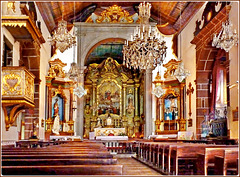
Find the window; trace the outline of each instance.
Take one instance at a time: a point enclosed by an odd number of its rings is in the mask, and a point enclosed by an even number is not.
[[[6,67],[7,66],[13,66],[13,46],[6,37],[4,37],[3,52],[2,66]]]

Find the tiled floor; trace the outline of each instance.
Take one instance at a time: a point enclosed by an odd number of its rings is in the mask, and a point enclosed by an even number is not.
[[[118,164],[122,164],[123,166],[123,175],[132,175],[141,176],[139,175],[148,176],[158,176],[156,175],[162,176],[162,175],[149,167],[134,159],[130,157],[117,157],[118,161]]]

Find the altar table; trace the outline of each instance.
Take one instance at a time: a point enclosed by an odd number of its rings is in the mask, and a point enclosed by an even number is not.
[[[114,136],[118,136],[122,134],[125,134],[125,128],[96,128],[94,129],[95,135],[95,137],[100,136],[108,136],[109,134],[113,134]]]
[[[128,136],[96,136],[96,140],[100,140],[111,141],[126,140],[128,140]]]

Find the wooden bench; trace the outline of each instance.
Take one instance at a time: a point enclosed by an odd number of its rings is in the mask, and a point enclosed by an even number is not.
[[[200,175],[214,175],[215,157],[222,154],[222,150],[227,149],[235,148],[239,146],[235,145],[209,145],[203,150],[205,151],[198,152],[197,157],[197,164],[196,162],[197,173],[195,174]]]
[[[47,165],[43,166],[2,166],[2,174],[5,175],[122,175],[122,170],[123,166],[121,165]]]
[[[65,159],[27,159],[23,158],[21,159],[2,159],[2,165],[5,166],[25,166],[36,165],[34,166],[40,165],[38,166],[47,165],[90,165],[88,164],[108,165],[117,164],[117,159],[115,158],[105,158],[107,159],[95,158],[90,159],[86,158],[70,159],[63,158]]]
[[[122,175],[122,165],[118,165],[117,161],[101,143],[84,143],[76,142],[78,143],[61,144],[38,148],[20,148],[22,147],[5,149],[2,152],[2,174],[7,175]]]
[[[214,175],[225,175],[223,176],[230,175],[238,175],[238,161],[239,149],[237,148],[233,148],[231,149],[222,149],[219,154],[215,156],[215,162]]]

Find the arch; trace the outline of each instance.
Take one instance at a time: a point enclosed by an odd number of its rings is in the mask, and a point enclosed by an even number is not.
[[[99,46],[103,44],[105,44],[109,42],[118,42],[124,44],[124,43],[126,39],[120,38],[106,38],[108,39],[104,39],[100,41],[93,45],[87,53],[85,58],[84,61],[84,65],[86,66],[88,62],[88,58],[89,56],[93,51],[95,49]]]

